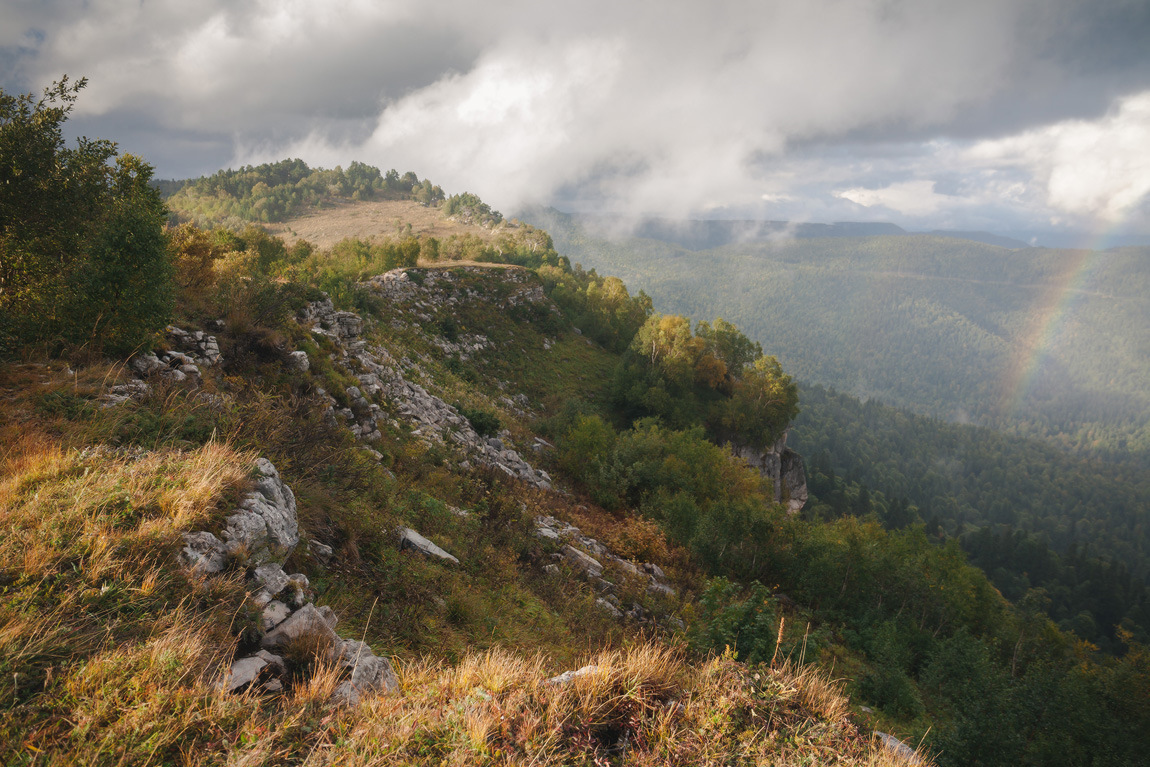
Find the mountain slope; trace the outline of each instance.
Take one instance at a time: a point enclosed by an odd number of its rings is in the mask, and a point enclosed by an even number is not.
[[[696,252],[651,239],[609,239],[572,217],[537,211],[527,217],[550,231],[559,249],[584,265],[619,275],[631,286],[647,291],[661,307],[700,319],[729,318],[774,352],[795,377],[951,420],[983,423],[1025,435],[1040,436],[1076,450],[1114,456],[1150,452],[1150,335],[1137,330],[1150,327],[1150,264],[1146,249],[1121,249],[1104,253],[1037,249],[1014,250],[929,235],[761,241]]]

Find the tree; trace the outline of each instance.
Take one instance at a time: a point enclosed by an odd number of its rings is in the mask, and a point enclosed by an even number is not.
[[[789,375],[784,373],[778,360],[772,356],[759,357],[735,382],[731,397],[715,403],[712,419],[716,425],[716,431],[738,444],[763,449],[775,443],[798,412],[798,388]]]
[[[166,324],[174,304],[173,271],[162,226],[165,210],[157,192],[148,186],[152,171],[146,163],[131,154],[118,157],[113,184],[113,201],[101,228],[88,247],[87,257],[77,270],[73,279],[75,304],[68,336],[75,342],[92,344],[110,353],[126,355],[146,346],[151,333]]]
[[[740,376],[746,366],[763,354],[761,345],[750,340],[733,324],[721,318],[717,318],[713,326],[705,321],[700,321],[696,328],[695,335],[704,341],[707,351],[717,359],[723,362],[729,374],[734,377]]]
[[[129,155],[117,158],[114,142],[80,138],[75,148],[66,147],[61,128],[87,80],[70,83],[65,76],[37,98],[30,94],[15,96],[0,91],[0,355],[10,354],[28,343],[47,341],[82,343],[123,353],[147,342],[148,333],[164,325],[171,307],[171,273],[162,226],[167,214],[157,192],[148,186],[153,169],[140,159]]]

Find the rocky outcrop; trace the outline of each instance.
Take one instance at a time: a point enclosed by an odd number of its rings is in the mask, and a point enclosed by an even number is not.
[[[226,519],[221,540],[211,533],[205,531],[184,534],[185,546],[180,555],[181,561],[188,567],[209,575],[221,572],[230,559],[240,557],[257,566],[271,560],[286,558],[299,542],[298,525],[296,519],[296,501],[290,488],[282,482],[277,470],[267,459],[261,458],[256,463],[256,489],[244,496],[238,509]]]
[[[364,283],[368,288],[390,302],[409,305],[415,316],[426,322],[431,316],[420,316],[419,311],[446,309],[480,298],[480,294],[469,284],[471,277],[481,277],[491,273],[492,267],[455,266],[441,269],[419,269],[417,278],[412,277],[412,270],[407,268],[396,269],[370,278]],[[484,295],[484,299],[494,299],[497,308],[505,309],[531,304],[551,308],[541,284],[529,270],[516,267],[500,268],[501,296]]]
[[[647,593],[656,597],[675,599],[679,593],[667,582],[663,569],[652,563],[636,564],[617,555],[601,542],[582,533],[579,528],[549,516],[540,516],[535,518],[535,536],[558,545],[558,550],[552,556],[586,579],[604,594],[595,601],[600,608],[616,619],[643,622],[653,621],[655,616],[635,601],[625,606],[615,594],[617,584],[603,576],[611,570],[611,578],[633,579],[645,584]],[[682,628],[682,623],[675,617],[666,621],[675,628]],[[557,565],[548,565],[546,569],[556,573],[560,571]]]
[[[165,331],[165,342],[171,349],[138,354],[129,361],[128,366],[136,378],[113,386],[101,398],[104,407],[119,405],[131,399],[142,400],[150,394],[151,388],[146,380],[154,376],[173,383],[187,382],[193,385],[199,385],[203,374],[200,367],[220,366],[223,362],[217,339],[200,331],[188,331],[169,325]]]
[[[785,504],[788,512],[792,514],[796,513],[804,507],[808,499],[808,492],[804,465],[801,456],[796,452],[786,447],[787,436],[786,432],[768,451],[761,451],[748,447],[736,447],[733,452],[771,481],[775,496],[775,502]]]
[[[323,392],[329,403],[328,418],[333,423],[343,422],[358,439],[371,443],[381,437],[380,427],[391,423],[398,426],[384,411],[380,403],[386,403],[405,421],[412,426],[414,435],[430,443],[453,444],[464,454],[467,466],[473,461],[501,471],[507,475],[543,489],[551,489],[551,477],[544,471],[536,470],[513,448],[502,440],[482,437],[457,409],[405,376],[400,363],[381,347],[370,345],[360,337],[364,328],[363,320],[354,313],[336,311],[328,298],[310,304],[301,315],[301,321],[311,326],[313,332],[327,336],[338,344],[341,353],[332,361],[359,380],[359,386],[350,387],[344,392],[350,406],[340,408],[334,396]],[[412,283],[401,269],[371,279],[369,283],[393,301],[414,296],[439,295]],[[514,291],[505,301],[525,301],[535,294],[526,286],[520,291]],[[448,303],[475,296],[474,291],[464,290],[458,295],[450,294],[443,300]],[[426,283],[451,279],[428,273]],[[525,398],[511,402],[526,406]]]
[[[191,358],[196,365],[210,367],[223,364],[223,360],[216,337],[208,335],[201,331],[186,331],[174,326],[168,325],[165,332],[168,343]]]
[[[258,611],[257,629],[261,634],[259,652],[234,660],[221,686],[234,693],[255,687],[266,693],[281,692],[292,670],[282,654],[307,652],[328,660],[345,676],[332,695],[332,705],[355,704],[366,694],[397,689],[398,683],[389,660],[375,655],[368,645],[357,640],[343,639],[334,631],[339,619],[329,606],[315,606],[308,578],[301,573],[286,574],[281,563],[300,542],[295,497],[270,461],[262,458],[256,461],[255,489],[246,495],[237,510],[226,519],[221,539],[206,531],[187,533],[178,559],[194,572],[209,576],[222,572],[232,563],[242,563],[251,569],[247,583],[251,603]],[[332,556],[331,548],[314,543],[314,548]]]

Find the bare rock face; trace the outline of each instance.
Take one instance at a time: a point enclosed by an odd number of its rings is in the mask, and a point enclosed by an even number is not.
[[[808,499],[808,491],[804,464],[801,456],[796,452],[788,448],[783,453],[781,458],[780,475],[783,497],[787,505],[788,512],[792,514],[796,513],[804,507]]]
[[[759,451],[749,447],[739,447],[734,449],[734,453],[745,460],[763,476],[771,480],[775,494],[775,501],[786,505],[788,513],[794,514],[801,510],[808,499],[808,492],[804,465],[800,455],[786,446],[786,433],[768,451]]]

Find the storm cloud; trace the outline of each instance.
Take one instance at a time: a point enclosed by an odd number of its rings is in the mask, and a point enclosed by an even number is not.
[[[1144,2],[1049,0],[916,0],[731,0],[727,2],[539,3],[210,0],[200,2],[18,1],[0,9],[0,80],[6,91],[39,89],[64,73],[90,78],[70,129],[116,139],[125,150],[144,154],[164,177],[198,175],[226,166],[297,156],[319,166],[362,162],[414,171],[454,192],[470,189],[504,210],[540,201],[565,207],[669,215],[815,220],[886,220],[927,228],[1120,227],[1149,234],[1150,160],[1150,5]]]

